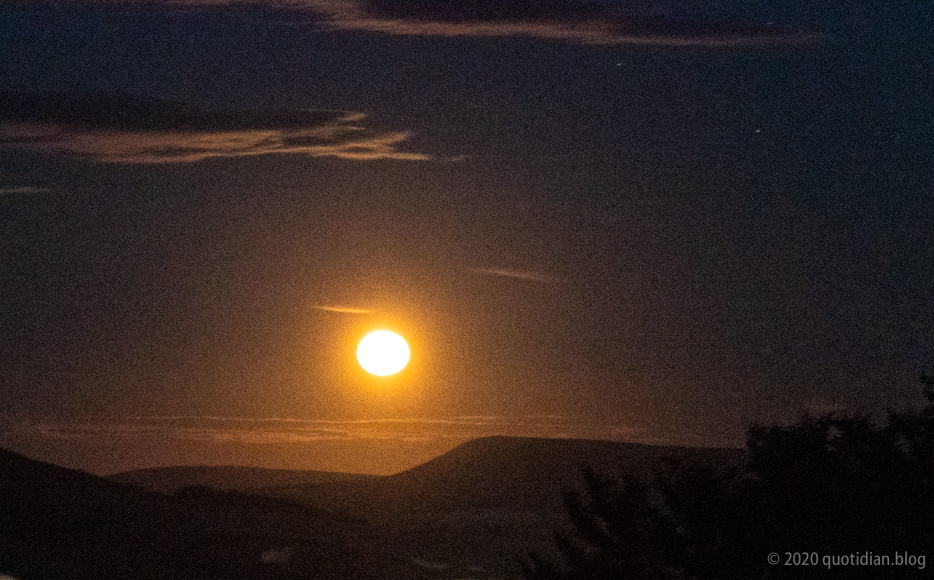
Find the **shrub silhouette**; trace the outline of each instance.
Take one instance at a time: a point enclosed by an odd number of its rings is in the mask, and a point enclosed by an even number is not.
[[[527,578],[538,580],[569,577],[594,580],[619,577],[638,578],[675,578],[671,574],[675,571],[671,564],[677,557],[679,536],[673,520],[667,517],[649,485],[634,479],[619,483],[601,478],[586,466],[583,471],[587,491],[585,496],[573,491],[564,491],[564,501],[576,533],[556,533],[557,548],[566,560],[567,566],[556,565],[534,554],[522,565]]]
[[[523,562],[523,574],[530,580],[610,578],[690,578],[705,579],[846,577],[851,578],[898,578],[924,575],[925,560],[909,566],[847,566],[845,571],[825,566],[824,557],[867,554],[889,557],[893,563],[895,554],[927,557],[934,554],[934,404],[934,378],[921,377],[929,405],[917,412],[889,413],[883,425],[864,415],[805,416],[790,426],[750,427],[747,439],[747,462],[744,470],[720,472],[705,466],[672,464],[649,481],[609,482],[584,469],[585,495],[565,491],[565,502],[574,530],[556,533],[558,562],[533,553]],[[806,553],[812,566],[786,566],[787,554]],[[779,565],[768,564],[771,552],[779,555]]]

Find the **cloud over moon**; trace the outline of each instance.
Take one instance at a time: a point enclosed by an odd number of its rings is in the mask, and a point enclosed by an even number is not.
[[[234,157],[280,153],[304,154],[316,157],[333,157],[355,160],[393,159],[402,160],[429,160],[428,155],[403,151],[399,148],[408,135],[404,132],[383,132],[364,127],[364,114],[341,111],[299,110],[252,110],[204,111],[183,104],[124,95],[83,95],[56,93],[40,95],[0,91],[0,146],[11,146],[78,155],[105,162],[146,163],[194,162],[213,157]]]
[[[367,314],[375,312],[373,310],[348,307],[336,305],[317,305],[312,308],[324,311],[345,314]]]
[[[613,45],[632,44],[672,46],[733,46],[795,44],[817,40],[815,33],[775,25],[771,23],[729,22],[692,19],[687,16],[674,18],[653,13],[642,7],[641,11],[608,2],[577,0],[474,0],[470,2],[459,0],[270,0],[247,2],[240,0],[165,0],[165,4],[191,6],[238,5],[252,3],[312,13],[325,20],[333,29],[356,30],[399,35],[496,37],[521,36],[545,38],[575,43]]]

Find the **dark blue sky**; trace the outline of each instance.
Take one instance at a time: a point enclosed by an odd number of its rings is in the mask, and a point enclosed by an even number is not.
[[[917,374],[934,365],[934,102],[930,4],[842,4],[831,12],[773,2],[687,12],[643,9],[569,17],[566,2],[550,13],[528,12],[521,4],[483,14],[388,12],[377,3],[340,2],[314,12],[265,7],[176,8],[170,5],[17,2],[0,7],[0,86],[7,90],[0,127],[0,414],[8,420],[1,444],[88,469],[213,459],[191,448],[232,437],[250,451],[224,454],[225,462],[353,469],[335,458],[334,444],[364,438],[351,421],[391,420],[368,434],[389,447],[421,441],[436,450],[470,436],[497,432],[737,445],[750,421],[773,422],[831,409],[877,411],[918,402]],[[375,383],[356,368],[352,349],[364,330],[394,327],[413,344],[413,366],[391,380]],[[289,420],[303,424],[296,435],[262,427],[292,445],[331,446],[327,461],[256,448],[243,430],[145,423],[181,416],[188,421]],[[381,463],[360,454],[363,471],[392,470],[427,450]],[[122,448],[95,453],[103,423]],[[13,98],[55,103],[26,116]],[[160,456],[150,442],[161,437],[176,442]],[[101,110],[132,121],[119,126],[101,120]]]

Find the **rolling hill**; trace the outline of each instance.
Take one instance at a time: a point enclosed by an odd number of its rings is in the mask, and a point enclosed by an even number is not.
[[[284,500],[194,486],[173,496],[28,459],[10,451],[0,450],[0,572],[21,580],[149,580],[217,580],[228,578],[264,580],[306,578],[313,573],[336,579],[377,578],[390,571],[395,578],[412,578],[411,564],[398,561],[385,551],[376,530],[368,525]]]
[[[486,579],[516,577],[519,560],[531,551],[546,552],[553,547],[553,532],[568,524],[560,492],[581,487],[583,465],[608,478],[645,477],[669,462],[727,468],[743,464],[743,449],[665,447],[603,441],[501,437],[486,437],[468,442],[428,462],[388,477],[232,467],[180,467],[140,470],[103,478],[42,463],[0,449],[0,572],[22,579],[216,579],[379,578],[439,580],[455,577]]]
[[[642,478],[667,463],[700,463],[716,467],[739,467],[745,456],[742,449],[677,447],[576,439],[554,439],[493,436],[469,441],[428,462],[391,476],[336,482],[309,483],[268,487],[255,492],[335,511],[346,512],[372,519],[377,519],[421,512],[460,512],[474,510],[511,511],[545,511],[556,513],[563,511],[561,490],[578,488],[582,484],[581,473],[585,464],[606,477],[618,479],[632,475]]]
[[[740,449],[667,447],[602,441],[503,437],[488,437],[470,441],[430,461],[394,475],[366,480],[270,487],[256,492],[366,519],[376,526],[392,552],[449,574],[460,574],[473,578],[499,578],[518,575],[520,559],[532,551],[552,551],[555,531],[569,524],[562,500],[562,489],[578,489],[583,485],[582,468],[586,465],[608,478],[649,477],[653,471],[672,462],[683,465],[701,464],[715,468],[741,467],[746,454]]]

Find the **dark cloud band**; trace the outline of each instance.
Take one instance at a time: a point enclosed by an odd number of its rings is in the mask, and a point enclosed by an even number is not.
[[[795,44],[817,40],[817,33],[766,23],[737,22],[665,17],[658,14],[621,9],[618,4],[588,0],[481,0],[466,2],[459,0],[268,0],[262,4],[313,12],[325,18],[334,29],[359,30],[401,35],[499,37],[508,36],[524,36],[546,38],[576,43],[613,45],[626,44],[681,46],[719,46]],[[177,0],[187,5],[212,5],[235,2],[235,0]]]
[[[528,36],[583,44],[612,45],[634,44],[643,45],[719,47],[742,46],[769,46],[808,43],[819,39],[817,32],[766,22],[733,21],[722,19],[702,18],[686,13],[676,17],[664,14],[670,7],[655,8],[654,3],[638,7],[634,3],[625,8],[619,3],[595,0],[403,0],[69,0],[91,4],[128,4],[180,6],[186,9],[254,5],[284,12],[277,15],[279,25],[325,24],[333,29],[375,32],[398,35],[484,37]]]
[[[379,132],[362,125],[364,114],[338,111],[296,110],[259,110],[203,111],[184,104],[125,95],[32,94],[0,92],[0,145],[26,147],[41,150],[79,155],[102,161],[138,163],[191,162],[211,157],[232,157],[278,153],[302,154],[360,160],[387,159],[428,160],[428,155],[401,151],[399,147],[407,137],[406,132]]]

